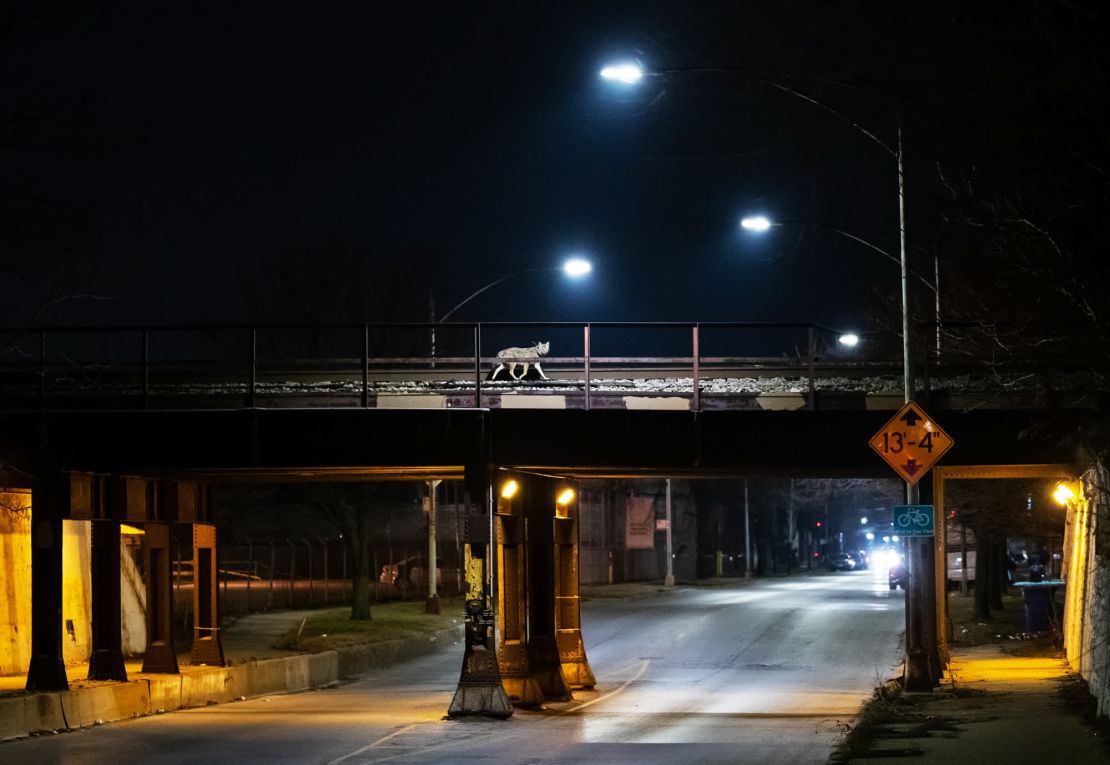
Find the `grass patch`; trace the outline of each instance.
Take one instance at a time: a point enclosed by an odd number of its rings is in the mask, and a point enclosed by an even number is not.
[[[911,745],[901,747],[885,745],[880,749],[873,748],[876,741],[907,740],[926,738],[938,732],[955,733],[958,729],[951,719],[927,712],[928,704],[936,698],[930,695],[904,694],[898,681],[889,681],[875,690],[870,700],[865,703],[852,724],[843,725],[844,733],[828,760],[833,765],[838,765],[856,759],[906,757],[920,757],[924,750]]]
[[[1054,655],[1057,651],[1056,635],[1052,633],[1033,635],[1027,634],[1023,599],[1020,593],[1012,592],[1002,596],[1003,610],[992,609],[991,621],[980,621],[975,617],[973,592],[965,598],[953,593],[948,599],[949,612],[953,625],[953,645],[966,647],[988,645],[1001,645],[1004,652],[1013,655]]]
[[[372,606],[370,621],[350,621],[350,607],[320,610],[308,616],[302,629],[292,629],[280,646],[303,652],[317,652],[355,646],[359,646],[401,639],[427,639],[437,632],[460,624],[463,619],[463,606],[460,598],[441,598],[442,613],[438,615],[425,614],[423,602],[398,602]]]

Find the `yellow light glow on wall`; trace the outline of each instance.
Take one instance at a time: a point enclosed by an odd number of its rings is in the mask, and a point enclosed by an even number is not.
[[[520,485],[514,480],[510,479],[501,488],[500,496],[505,499],[512,499],[518,491]]]
[[[558,504],[563,506],[567,505],[573,501],[575,497],[575,491],[571,488],[565,488],[558,496],[556,500]]]
[[[1055,488],[1053,495],[1054,499],[1062,506],[1075,497],[1075,491],[1065,482],[1059,482]]]
[[[140,536],[145,534],[144,530],[128,524],[120,523],[120,531],[121,535]]]

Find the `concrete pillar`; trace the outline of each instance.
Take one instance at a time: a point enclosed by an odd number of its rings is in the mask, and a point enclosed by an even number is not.
[[[32,655],[28,671],[26,686],[27,691],[46,691],[69,690],[62,652],[62,528],[63,516],[68,505],[68,479],[44,480],[33,489],[31,514],[32,540]]]
[[[143,553],[147,600],[146,617],[146,632],[147,640],[142,669],[142,673],[157,673],[178,674],[179,669],[172,637],[172,608],[173,598],[172,583],[171,524],[163,522],[147,522],[143,539]]]

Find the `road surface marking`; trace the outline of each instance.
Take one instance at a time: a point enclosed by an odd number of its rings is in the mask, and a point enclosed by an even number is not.
[[[597,703],[608,699],[622,692],[632,683],[640,678],[646,671],[650,663],[650,659],[646,659],[641,662],[639,670],[630,678],[617,688],[597,698],[568,709],[562,711],[558,714],[563,715],[578,711]]]
[[[416,727],[416,724],[411,724],[384,736],[364,746],[338,758],[329,761],[326,765],[336,765],[350,758],[354,757],[378,746],[387,741],[405,733]]]

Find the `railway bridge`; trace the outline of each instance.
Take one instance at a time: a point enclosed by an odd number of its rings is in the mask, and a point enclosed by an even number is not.
[[[899,346],[881,334],[864,336],[863,349],[845,352],[824,327],[788,324],[641,324],[399,326],[82,328],[20,331],[0,377],[5,484],[32,490],[32,652],[26,688],[53,691],[67,686],[62,656],[62,523],[82,519],[92,524],[92,679],[125,680],[120,633],[120,523],[143,525],[147,596],[145,672],[177,672],[171,633],[170,533],[173,525],[191,530],[195,566],[193,662],[221,664],[215,530],[207,500],[209,486],[226,482],[465,479],[468,497],[466,574],[469,585],[467,651],[452,713],[510,714],[512,703],[538,703],[593,684],[579,625],[575,481],[588,477],[888,476],[866,442],[902,403]],[[1101,403],[1084,392],[1082,373],[1036,359],[993,359],[992,364],[921,357],[919,399],[956,442],[923,494],[942,494],[945,476],[1070,476],[1074,449],[1059,435],[1100,413]],[[541,339],[551,343],[541,376],[490,380],[498,348]],[[938,597],[930,610],[940,643],[945,644],[945,601]],[[944,534],[937,533],[933,559],[944,562]]]

